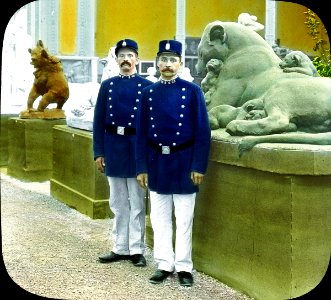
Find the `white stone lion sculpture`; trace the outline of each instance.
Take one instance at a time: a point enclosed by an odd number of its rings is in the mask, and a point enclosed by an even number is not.
[[[207,106],[212,130],[224,127],[229,134],[240,136],[258,136],[300,131],[310,133],[324,133],[325,139],[319,142],[314,138],[309,140],[314,144],[329,142],[329,133],[331,129],[331,78],[313,76],[304,72],[285,72],[281,66],[281,60],[274,52],[271,47],[260,35],[240,24],[232,22],[213,21],[206,26],[198,47],[198,62],[196,66],[197,72],[203,76],[207,74],[206,64],[212,59],[221,60],[223,64],[217,79],[216,88]],[[323,134],[317,136],[323,139]],[[282,141],[286,142],[285,135]],[[303,136],[299,136],[301,141]]]

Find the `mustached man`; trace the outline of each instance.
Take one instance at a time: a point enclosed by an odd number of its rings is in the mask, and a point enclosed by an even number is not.
[[[106,175],[108,180],[110,193],[109,202],[110,208],[114,215],[112,231],[113,244],[111,252],[99,256],[100,263],[109,263],[122,260],[131,260],[134,266],[141,267],[146,266],[146,261],[144,255],[145,246],[144,242],[145,228],[145,191],[137,184],[135,163],[136,157],[135,147],[136,139],[136,129],[137,111],[141,96],[142,89],[152,83],[137,74],[136,67],[139,61],[138,54],[138,45],[133,39],[124,39],[117,42],[115,50],[116,60],[120,70],[119,75],[105,80],[101,84],[94,112],[93,131],[93,144],[94,158],[98,170]]]
[[[167,277],[176,272],[181,286],[191,287],[193,283],[192,240],[192,229],[196,194],[206,172],[209,156],[211,134],[205,102],[202,91],[198,85],[178,77],[178,72],[181,66],[182,44],[175,40],[164,40],[159,42],[159,49],[156,60],[161,75],[159,81],[143,89],[137,124],[137,179],[142,187],[149,189],[151,210],[150,217],[154,235],[154,257],[157,267],[155,274],[148,280],[154,284],[162,283]],[[173,211],[175,216],[176,234],[175,247],[173,247]]]

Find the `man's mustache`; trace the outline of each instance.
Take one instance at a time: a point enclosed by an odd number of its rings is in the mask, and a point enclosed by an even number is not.
[[[130,67],[131,67],[131,63],[127,61],[123,61],[125,62],[122,62],[120,66],[123,67],[121,66],[128,65]]]

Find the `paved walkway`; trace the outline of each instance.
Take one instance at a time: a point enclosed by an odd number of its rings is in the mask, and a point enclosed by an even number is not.
[[[56,299],[83,299],[102,300],[108,299],[115,300],[123,299],[138,300],[172,300],[214,300],[218,299],[246,300],[251,299],[218,281],[202,273],[194,271],[194,285],[190,288],[185,288],[180,286],[176,275],[171,276],[162,285],[153,285],[148,282],[148,278],[154,273],[155,268],[151,249],[146,249],[147,268],[137,268],[127,261],[108,264],[100,264],[97,259],[99,254],[107,252],[111,249],[111,242],[108,237],[112,221],[108,219],[101,219],[93,220],[50,196],[50,189],[49,182],[37,183],[31,183],[23,182],[6,175],[3,168],[1,174],[1,207],[2,253],[5,267],[1,264],[0,292],[5,295],[4,288],[9,295],[6,299],[27,299],[29,295],[26,291],[39,296]],[[18,286],[11,281],[8,274]]]

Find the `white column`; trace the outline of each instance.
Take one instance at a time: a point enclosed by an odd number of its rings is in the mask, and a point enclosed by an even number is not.
[[[185,65],[185,46],[186,48],[185,42],[186,32],[185,34],[186,14],[186,0],[177,0],[176,7],[176,40],[177,40],[182,43],[183,49],[182,48],[182,52],[183,68]]]
[[[94,46],[95,40],[94,42],[95,30],[95,11],[96,1],[92,0],[80,0],[78,3],[78,18],[77,27],[77,49],[76,54],[80,56],[94,56]]]
[[[265,34],[265,39],[271,47],[275,44],[276,36],[276,1],[270,0],[266,0],[266,7]]]
[[[44,44],[48,49],[50,53],[54,54],[58,53],[59,29],[58,30],[59,7],[59,1],[55,0],[39,0],[39,26],[40,34],[38,39],[42,40]]]

